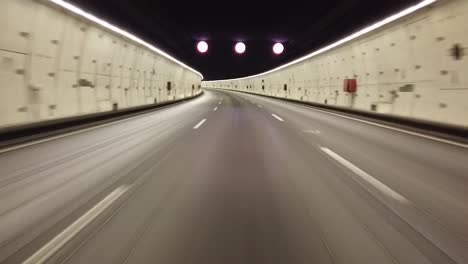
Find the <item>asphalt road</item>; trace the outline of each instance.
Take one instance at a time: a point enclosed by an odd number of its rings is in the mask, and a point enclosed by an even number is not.
[[[0,150],[0,263],[113,263],[222,264],[371,263],[468,263],[468,146],[453,144],[277,100],[239,93],[207,91],[203,97],[137,117],[45,142],[7,151]]]

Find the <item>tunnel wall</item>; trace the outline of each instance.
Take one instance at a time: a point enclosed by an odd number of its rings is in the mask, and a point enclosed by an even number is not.
[[[199,93],[202,76],[135,41],[47,1],[19,0],[1,0],[0,8],[0,127],[45,120],[120,109],[187,97]],[[171,82],[170,91],[167,82]]]
[[[448,0],[437,2],[360,37],[321,54],[277,71],[257,77],[219,81],[203,82],[204,87],[231,89],[313,102],[354,108],[364,110],[453,124],[468,126],[468,0]],[[354,93],[344,92],[344,79],[357,79],[357,91]]]

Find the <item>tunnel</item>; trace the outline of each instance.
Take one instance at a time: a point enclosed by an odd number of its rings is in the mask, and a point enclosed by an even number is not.
[[[269,1],[180,1],[0,0],[0,263],[79,263],[114,264],[123,263],[206,264],[391,264],[468,264],[468,8],[467,0],[289,1],[279,4]]]

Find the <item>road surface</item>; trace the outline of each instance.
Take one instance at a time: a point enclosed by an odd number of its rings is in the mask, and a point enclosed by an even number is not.
[[[36,144],[0,151],[0,263],[113,263],[222,264],[371,263],[468,263],[468,148],[464,145],[439,140],[278,100],[232,92],[207,91],[204,95],[191,101],[93,129]]]

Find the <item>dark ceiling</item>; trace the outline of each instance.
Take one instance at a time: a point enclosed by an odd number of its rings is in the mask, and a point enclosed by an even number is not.
[[[241,0],[233,1],[222,0],[214,1],[184,1],[120,0],[70,0],[68,1],[132,33],[162,49],[202,72],[206,80],[239,77],[262,72],[306,54],[400,10],[416,3],[421,0],[322,0],[252,1]],[[248,50],[242,56],[234,54],[233,47],[236,40],[245,41]],[[285,43],[286,48],[284,53],[278,56],[273,54],[271,49],[275,40]],[[205,54],[199,54],[195,48],[198,40],[207,40],[211,49]]]

